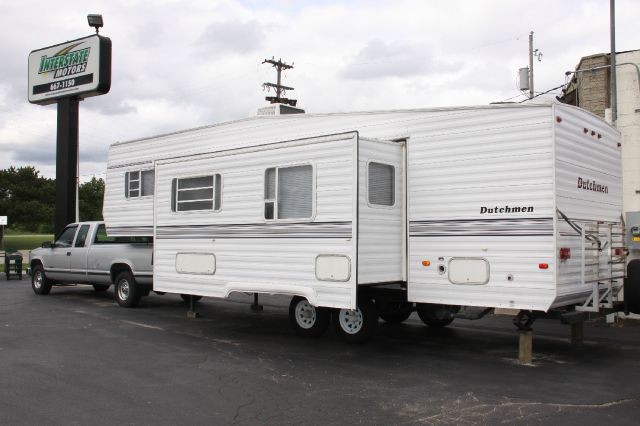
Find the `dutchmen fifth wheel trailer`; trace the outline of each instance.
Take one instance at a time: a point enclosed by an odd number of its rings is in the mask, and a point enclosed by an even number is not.
[[[145,235],[154,236],[154,291],[224,298],[235,292],[291,295],[290,319],[299,334],[322,335],[333,316],[336,330],[347,339],[360,340],[374,332],[379,316],[388,321],[404,321],[414,308],[425,323],[441,327],[451,322],[461,307],[479,307],[480,312],[501,307],[525,313],[613,308],[624,280],[624,227],[621,217],[621,166],[619,133],[596,116],[570,105],[512,105],[336,114],[262,116],[111,145],[109,153],[104,214],[110,236]]]

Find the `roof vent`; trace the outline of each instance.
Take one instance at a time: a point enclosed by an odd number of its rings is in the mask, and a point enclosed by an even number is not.
[[[284,104],[276,103],[258,109],[257,114],[259,116],[270,116],[281,115],[300,114],[304,114],[306,110],[299,108]]]

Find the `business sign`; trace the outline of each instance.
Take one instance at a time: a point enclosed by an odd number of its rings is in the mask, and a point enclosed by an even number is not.
[[[0,216],[0,225],[7,225],[8,221],[7,223],[7,216]]]
[[[109,38],[97,35],[87,37],[32,51],[29,55],[28,62],[28,102],[44,105],[54,103],[60,98],[64,97],[75,96],[82,98],[104,94],[110,90],[111,78],[111,42]]]

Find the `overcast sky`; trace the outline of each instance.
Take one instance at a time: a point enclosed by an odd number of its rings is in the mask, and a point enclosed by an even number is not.
[[[296,66],[285,73],[283,83],[297,90],[286,93],[310,113],[487,104],[491,102],[524,99],[518,88],[518,69],[528,65],[528,32],[534,31],[534,47],[543,51],[542,61],[534,63],[535,91],[546,91],[565,82],[565,71],[573,69],[582,56],[609,51],[609,0],[503,0],[391,1],[197,0],[19,1],[1,0],[0,128],[0,168],[33,164],[43,175],[55,177],[56,105],[38,106],[27,102],[27,59],[29,51],[92,34],[93,30],[86,25],[86,14],[102,13],[105,25],[100,34],[110,37],[113,45],[112,85],[110,93],[80,103],[80,173],[83,179],[104,175],[108,147],[111,143],[255,115],[257,108],[266,105],[261,83],[275,80],[275,70],[260,62],[273,56]],[[640,49],[639,0],[616,1],[617,51]]]

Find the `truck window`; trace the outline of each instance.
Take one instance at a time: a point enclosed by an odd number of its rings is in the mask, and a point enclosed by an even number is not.
[[[87,237],[90,226],[91,225],[81,225],[76,238],[76,239],[74,247],[84,247]]]
[[[55,247],[71,247],[77,229],[77,225],[66,227],[55,242]]]
[[[98,245],[101,244],[124,244],[143,243],[147,244],[153,242],[153,237],[145,236],[117,236],[119,237],[108,236],[106,232],[106,228],[104,224],[99,224],[94,240],[94,244]]]

